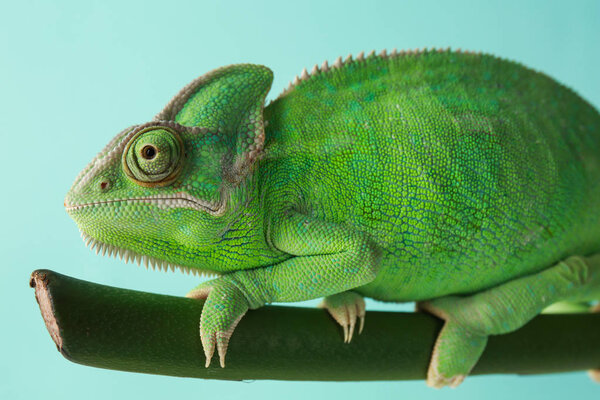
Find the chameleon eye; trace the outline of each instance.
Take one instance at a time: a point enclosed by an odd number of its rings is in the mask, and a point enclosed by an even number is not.
[[[147,187],[165,186],[173,182],[177,177],[181,170],[183,158],[183,143],[176,131],[166,127],[151,127],[141,131],[131,138],[125,148],[123,155],[123,168],[128,177],[138,184]]]
[[[147,145],[143,147],[141,152],[141,156],[146,159],[149,160],[153,159],[156,155],[156,151],[157,152],[155,147],[151,145]]]

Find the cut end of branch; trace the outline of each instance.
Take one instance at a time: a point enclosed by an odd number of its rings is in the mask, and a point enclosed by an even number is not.
[[[30,287],[35,288],[35,296],[40,308],[42,316],[48,331],[51,337],[55,343],[59,351],[62,352],[62,346],[63,342],[55,315],[52,301],[52,297],[48,288],[48,275],[46,270],[35,270],[30,277]]]

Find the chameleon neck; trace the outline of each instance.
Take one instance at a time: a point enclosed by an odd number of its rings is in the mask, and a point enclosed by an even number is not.
[[[257,177],[253,174],[249,174],[244,180],[234,186],[229,186],[224,189],[225,201],[225,212],[218,219],[218,223],[210,228],[215,230],[214,240],[207,246],[203,246],[197,258],[202,264],[200,268],[214,271],[225,272],[268,266],[287,258],[283,253],[279,252],[268,245],[265,238],[265,227],[264,215],[265,209],[261,199]],[[210,261],[210,266],[204,263]]]

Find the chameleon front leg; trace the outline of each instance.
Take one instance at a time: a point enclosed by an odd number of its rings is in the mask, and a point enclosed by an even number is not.
[[[542,311],[547,306],[559,301],[579,301],[597,298],[600,294],[600,254],[589,257],[572,256],[547,269],[535,274],[510,281],[498,286],[467,297],[450,296],[419,303],[418,308],[429,312],[445,320],[445,324],[437,339],[431,359],[427,376],[427,385],[439,388],[448,385],[454,387],[458,386],[475,365],[484,349],[489,335],[504,334],[518,329]]]
[[[355,231],[347,227],[318,220],[296,212],[291,212],[272,219],[269,238],[273,247],[292,256],[290,259],[269,267],[237,271],[204,283],[188,293],[188,297],[206,299],[200,322],[200,334],[208,367],[216,346],[220,359],[220,365],[224,367],[228,341],[238,322],[249,308],[254,309],[272,302],[296,302],[331,295],[367,284],[375,278],[377,272],[379,252],[377,248],[364,233]]]

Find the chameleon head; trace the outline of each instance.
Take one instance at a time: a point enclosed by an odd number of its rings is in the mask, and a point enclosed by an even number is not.
[[[195,272],[201,270],[220,273],[228,270],[228,266],[211,257],[223,227],[231,192],[248,173],[261,150],[264,139],[262,112],[264,101],[272,80],[272,72],[265,67],[253,65],[234,65],[215,70],[197,79],[184,88],[151,122],[130,127],[118,134],[77,177],[65,200],[65,208],[78,225],[87,244],[99,252],[117,254],[121,257],[164,267],[177,267]]]

